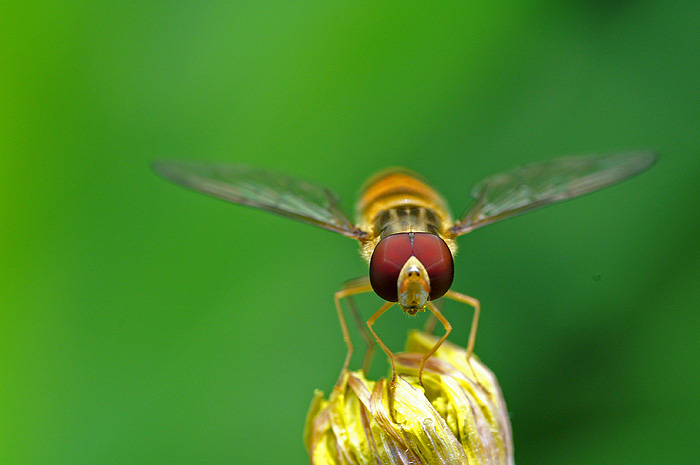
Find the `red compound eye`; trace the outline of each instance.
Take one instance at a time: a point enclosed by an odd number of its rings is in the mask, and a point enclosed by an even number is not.
[[[443,240],[434,234],[426,233],[399,233],[384,238],[375,248],[370,263],[370,282],[374,291],[384,300],[394,302],[398,301],[398,293],[397,289],[399,273],[408,259],[413,255],[423,264],[428,274],[431,287],[430,298],[434,300],[445,294],[449,289],[452,283],[454,270],[451,252]]]
[[[415,233],[413,240],[413,253],[424,266],[429,276],[431,289],[430,294],[431,301],[437,299],[443,296],[450,288],[453,281],[454,273],[453,257],[451,252],[445,242],[437,235],[426,233]]]
[[[409,233],[400,233],[398,234],[390,235],[379,242],[374,251],[370,263],[370,282],[374,291],[384,300],[394,302],[398,301],[398,294],[397,285],[399,274],[406,261],[412,256],[412,243]]]

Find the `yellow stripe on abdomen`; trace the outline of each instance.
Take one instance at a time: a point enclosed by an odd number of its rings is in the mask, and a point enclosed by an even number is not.
[[[399,208],[421,207],[433,211],[444,224],[453,222],[444,200],[435,190],[408,170],[396,168],[378,173],[365,184],[357,205],[358,221],[364,230],[372,231],[373,226],[378,215],[390,209]]]

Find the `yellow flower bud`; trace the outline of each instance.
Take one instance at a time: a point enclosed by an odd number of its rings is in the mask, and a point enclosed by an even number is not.
[[[321,391],[316,391],[307,418],[304,440],[312,465],[336,464],[514,464],[510,423],[500,388],[494,374],[472,355],[471,363],[467,363],[465,350],[446,341],[426,363],[423,374],[423,387],[418,383],[417,374],[423,354],[436,343],[437,337],[419,332],[412,332],[407,342],[407,352],[395,355],[398,376],[394,387],[384,378],[375,382],[366,379],[361,372],[346,373],[341,385],[335,388],[327,400]]]

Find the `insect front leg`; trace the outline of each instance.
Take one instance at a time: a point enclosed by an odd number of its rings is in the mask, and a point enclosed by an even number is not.
[[[434,333],[435,327],[438,321],[437,317],[432,313],[431,313],[426,320],[426,322],[423,328],[423,332],[431,335]],[[443,299],[437,299],[439,300],[433,301],[433,303],[437,309],[441,311],[444,301]]]
[[[392,376],[391,383],[392,387],[395,383],[396,375],[396,368],[393,354],[387,346],[383,342],[376,333],[372,327],[377,318],[384,313],[396,303],[392,302],[385,302],[379,310],[373,315],[367,322],[367,326],[371,332],[374,337],[376,341],[385,353],[389,358],[392,368]]]
[[[432,314],[436,319],[442,323],[446,331],[444,335],[433,346],[428,352],[423,355],[420,366],[418,374],[419,384],[423,387],[422,379],[422,375],[425,363],[434,353],[442,344],[446,339],[452,330],[452,327],[448,320],[447,320],[436,306],[436,305],[429,301],[428,307]]]

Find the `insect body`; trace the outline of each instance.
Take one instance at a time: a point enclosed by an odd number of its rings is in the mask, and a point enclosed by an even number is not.
[[[456,243],[447,228],[453,223],[444,201],[437,192],[408,172],[393,170],[378,175],[368,183],[358,203],[360,227],[368,232],[368,238],[363,245],[362,254],[370,266],[369,280],[374,291],[386,301],[398,302],[405,312],[412,314],[424,309],[428,301],[441,297],[449,290],[453,277],[453,266],[452,257],[456,250]]]
[[[369,263],[369,277],[351,282],[335,294],[335,303],[348,351],[341,374],[347,370],[353,349],[341,307],[341,299],[360,293],[373,291],[387,302],[367,320],[368,329],[389,358],[396,377],[393,355],[372,328],[376,319],[396,303],[409,315],[427,309],[445,326],[446,333],[424,356],[419,371],[419,380],[425,363],[447,337],[452,327],[433,302],[442,296],[473,306],[474,312],[467,348],[467,361],[473,350],[480,309],[479,301],[450,289],[454,276],[453,256],[457,248],[456,237],[488,224],[606,187],[638,174],[652,166],[658,156],[647,151],[618,154],[566,157],[529,165],[489,177],[474,186],[471,193],[474,202],[458,220],[454,221],[442,197],[415,174],[403,169],[393,169],[380,173],[368,181],[357,203],[357,223],[351,222],[338,206],[338,199],[331,191],[321,186],[269,171],[246,166],[176,161],[156,161],[153,166],[156,172],[178,184],[228,201],[269,211],[339,233],[359,241],[362,257]]]

